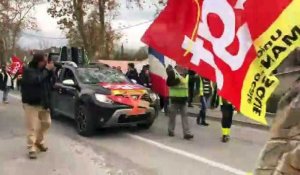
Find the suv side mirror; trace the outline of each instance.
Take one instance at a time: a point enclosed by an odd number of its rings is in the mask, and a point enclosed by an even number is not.
[[[63,81],[62,84],[66,86],[75,86],[75,82],[71,79],[67,79]]]

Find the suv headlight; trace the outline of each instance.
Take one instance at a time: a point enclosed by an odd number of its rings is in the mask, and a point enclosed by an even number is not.
[[[100,94],[95,94],[95,97],[97,101],[104,103],[112,103],[112,99],[111,101],[106,95]]]
[[[152,101],[155,101],[159,99],[158,95],[154,93],[150,93],[149,95]]]

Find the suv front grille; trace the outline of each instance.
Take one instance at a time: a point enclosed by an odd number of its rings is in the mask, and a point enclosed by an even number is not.
[[[150,120],[148,119],[151,117],[150,113],[147,113],[145,114],[133,116],[121,115],[118,120],[118,123],[132,123],[137,122]]]
[[[146,101],[151,103],[152,101],[149,95],[150,94],[144,94],[141,99],[142,100]],[[137,99],[138,97],[138,95],[132,95],[133,99]],[[115,95],[118,96],[129,98],[127,96],[121,95]]]

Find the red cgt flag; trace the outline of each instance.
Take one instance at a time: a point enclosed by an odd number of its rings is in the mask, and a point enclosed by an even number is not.
[[[279,83],[276,77],[272,76],[271,73],[287,56],[291,51],[300,46],[300,41],[299,37],[300,33],[300,0],[188,0],[169,0],[167,6],[149,28],[141,40],[159,52],[175,60],[178,64],[186,66],[195,71],[199,74],[217,83],[218,89],[221,96],[229,101],[240,111],[245,115],[255,120],[265,124],[266,102],[276,87]]]
[[[9,66],[8,70],[9,74],[13,74],[13,75],[18,73],[21,74],[23,73],[23,64],[24,64],[22,60],[19,58],[15,56],[12,56],[11,60],[11,64]]]

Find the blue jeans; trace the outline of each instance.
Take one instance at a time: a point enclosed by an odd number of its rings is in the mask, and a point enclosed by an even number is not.
[[[203,95],[205,96],[200,96],[200,100],[201,106],[199,114],[197,119],[197,123],[206,123],[206,111],[208,107],[209,97],[210,96]]]

